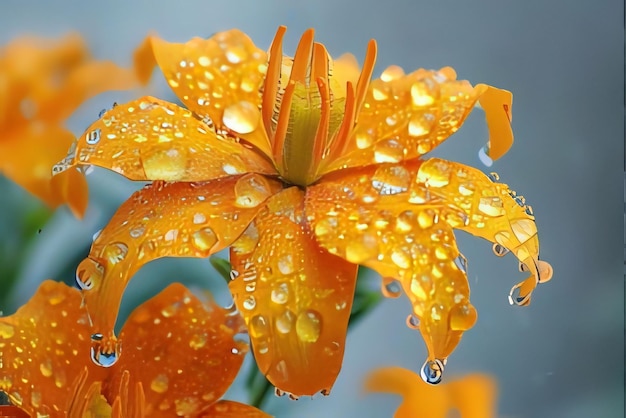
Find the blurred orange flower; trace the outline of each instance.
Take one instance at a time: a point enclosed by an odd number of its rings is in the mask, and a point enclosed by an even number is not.
[[[128,70],[106,61],[95,62],[89,57],[87,48],[80,36],[73,33],[58,41],[52,41],[34,38],[19,38],[0,48],[0,172],[17,183],[52,207],[67,203],[76,216],[82,216],[87,204],[87,185],[83,175],[72,169],[60,176],[52,178],[52,166],[67,153],[67,149],[74,140],[74,135],[63,127],[63,123],[82,102],[106,90],[127,89],[148,81],[152,68],[141,62],[145,54],[146,45],[137,49],[135,70]]]
[[[497,402],[497,385],[494,379],[486,375],[480,374],[470,374],[461,378],[453,379],[439,386],[428,385],[415,373],[406,369],[395,367],[377,369],[371,373],[366,380],[365,387],[367,391],[388,393],[401,395],[403,400],[393,418],[447,418],[451,410],[457,410],[462,418],[495,418]]]
[[[437,374],[435,367],[448,357],[477,317],[470,302],[465,260],[455,245],[454,228],[466,231],[496,243],[499,255],[510,249],[532,275],[516,290],[513,302],[526,305],[537,282],[550,279],[550,265],[538,260],[539,244],[532,210],[507,187],[473,168],[439,159],[420,159],[457,130],[478,101],[485,110],[490,133],[490,157],[499,158],[513,142],[510,124],[511,93],[457,79],[452,68],[430,71],[421,69],[407,75],[397,67],[386,68],[379,79],[370,82],[377,46],[370,41],[362,70],[351,55],[332,61],[324,46],[314,42],[312,29],[304,33],[293,59],[282,55],[283,26],[279,29],[268,54],[258,48],[238,29],[220,33],[207,40],[196,38],[182,45],[151,38],[154,55],[167,80],[187,109],[149,96],[111,109],[81,136],[65,162],[66,168],[89,164],[104,167],[137,181],[154,181],[123,204],[93,244],[88,258],[77,269],[77,282],[83,289],[95,332],[105,335],[95,346],[104,353],[115,353],[118,342],[113,330],[122,293],[133,274],[144,264],[159,257],[206,257],[230,246],[232,269],[231,292],[249,328],[255,356],[261,370],[276,387],[295,396],[329,391],[340,369],[359,264],[369,267],[382,274],[386,295],[398,295],[400,285],[413,303],[412,324],[419,328],[428,348],[427,375]]]
[[[135,310],[128,319],[121,332],[124,337],[124,357],[116,363],[109,357],[98,357],[100,353],[93,352],[94,362],[89,358],[90,328],[79,291],[57,282],[45,281],[39,288],[33,298],[13,315],[0,318],[0,390],[7,393],[11,402],[33,416],[64,417],[169,417],[173,416],[206,417],[268,417],[265,413],[249,406],[229,401],[218,401],[235,378],[248,348],[247,344],[233,340],[236,334],[245,330],[241,315],[217,306],[214,302],[203,303],[180,284],[173,284]],[[95,362],[108,367],[99,367]]]

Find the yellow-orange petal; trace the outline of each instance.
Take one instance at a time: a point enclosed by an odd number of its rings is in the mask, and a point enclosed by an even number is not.
[[[45,281],[40,286],[33,297],[13,315],[0,318],[0,339],[3,345],[0,354],[0,389],[8,394],[11,401],[32,415],[48,415],[52,418],[63,418],[75,394],[73,382],[83,374],[89,375],[90,381],[101,381],[105,374],[105,370],[94,365],[89,358],[89,324],[85,311],[81,307],[81,297],[78,291],[63,284],[51,281]]]
[[[41,122],[26,125],[21,129],[11,131],[2,139],[0,147],[0,172],[42,200],[49,206],[54,207],[67,202],[75,215],[81,217],[86,207],[87,201],[87,186],[82,174],[75,172],[58,179],[52,179],[52,166],[64,155],[74,138],[72,133],[61,127]]]
[[[275,172],[271,164],[258,154],[242,145],[217,134],[213,128],[197,118],[193,113],[174,104],[151,97],[144,97],[129,103],[117,106],[108,111],[81,136],[66,159],[55,168],[60,171],[69,166],[92,164],[113,170],[133,180],[200,181],[205,181],[250,172],[271,174]]]
[[[528,304],[532,293],[537,283],[549,280],[552,274],[552,270],[549,264],[539,260],[539,243],[533,210],[525,203],[525,199],[514,192],[505,184],[495,182],[496,177],[490,178],[479,170],[461,164],[438,159],[430,159],[420,166],[415,187],[422,188],[428,183],[428,192],[465,214],[463,223],[454,221],[452,226],[495,243],[512,252],[532,275],[524,284],[520,283],[520,294],[515,296],[511,303],[522,305]]]
[[[424,195],[413,195],[410,190],[420,164],[414,162],[410,164],[386,164],[345,172],[339,172],[325,178],[318,184],[307,188],[306,211],[310,224],[320,245],[332,253],[352,263],[368,266],[387,278],[399,280],[413,307],[412,315],[419,319],[419,328],[428,349],[430,361],[446,359],[457,345],[464,331],[472,327],[476,319],[476,312],[469,300],[469,288],[466,275],[465,259],[458,251],[452,229],[442,218],[448,214],[444,202]]]
[[[128,372],[128,387],[133,388],[140,384],[145,395],[144,407],[148,417],[194,416],[202,415],[225,393],[237,374],[247,351],[247,344],[234,338],[245,329],[243,320],[239,314],[221,307],[211,300],[202,302],[181,284],[175,283],[170,285],[160,293],[134,310],[123,327],[120,336],[123,348],[120,360],[115,365],[107,384],[109,399],[117,395],[117,389],[124,378],[123,372]],[[136,402],[130,395],[126,402],[131,405]]]
[[[255,46],[248,36],[237,29],[218,33],[206,40],[195,38],[184,44],[167,42],[155,37],[151,39],[156,60],[170,86],[188,108],[200,115],[209,117],[217,127],[227,129],[235,135],[247,140],[267,155],[271,155],[268,140],[262,128],[260,109],[261,99],[260,90],[266,70],[267,62],[267,54]],[[253,134],[257,129],[260,135]]]
[[[491,418],[496,416],[496,399],[497,387],[494,379],[486,375],[480,374],[471,374],[451,381],[438,386],[429,385],[423,382],[417,374],[409,370],[397,367],[389,367],[375,370],[368,375],[365,385],[366,391],[388,393],[401,395],[403,399],[393,418],[447,418],[451,410],[456,410],[465,418]]]
[[[94,324],[94,332],[103,334],[105,339],[112,333],[123,291],[133,274],[145,263],[161,257],[206,257],[229,246],[244,230],[262,207],[265,200],[280,189],[280,185],[257,174],[249,174],[199,183],[170,183],[156,182],[133,194],[118,210],[93,243],[88,257],[77,267],[77,280],[82,288],[87,289],[84,293],[87,308]]]
[[[376,163],[397,162],[418,157],[432,150],[458,130],[474,106],[483,89],[474,89],[468,81],[456,80],[456,75],[451,68],[444,68],[438,71],[429,71],[421,69],[407,75],[395,70],[384,71],[381,79],[373,80],[370,84],[363,105],[356,117],[356,123],[345,148],[345,153],[324,167],[324,173],[342,168],[367,165]]]
[[[264,208],[231,248],[231,260],[234,278],[229,285],[236,304],[245,318],[257,363],[260,369],[277,388],[294,396],[312,395],[320,391],[328,394],[341,368],[347,328],[356,280],[357,266],[330,254],[316,243],[312,231],[308,230],[303,203],[303,192],[293,186],[270,198]]]
[[[222,400],[212,405],[200,415],[203,418],[270,418],[271,416],[258,409],[251,406],[232,401]]]

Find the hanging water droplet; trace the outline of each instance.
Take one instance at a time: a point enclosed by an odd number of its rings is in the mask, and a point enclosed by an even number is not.
[[[296,319],[296,333],[301,341],[312,343],[318,341],[322,328],[322,320],[321,315],[317,311],[309,309],[301,312]]]
[[[101,131],[100,129],[97,129],[90,131],[86,134],[85,139],[87,144],[91,145],[95,145],[96,144],[100,141],[101,135]]]
[[[225,108],[222,118],[222,121],[226,127],[235,132],[241,134],[246,134],[255,130],[258,125],[260,114],[258,108],[253,104],[247,101],[241,101]]]
[[[492,249],[495,255],[499,257],[502,257],[509,253],[509,250],[505,247],[500,244],[496,243],[494,243],[492,247]]]
[[[113,366],[118,360],[121,353],[121,341],[114,342],[114,347],[112,351],[104,350],[101,344],[101,341],[103,338],[102,334],[93,334],[91,338],[93,343],[93,344],[90,350],[92,360],[96,365],[107,368]]]
[[[530,303],[530,299],[531,293],[526,293],[522,294],[522,288],[524,281],[512,287],[508,297],[509,303],[510,305],[521,306],[525,306]]]
[[[420,322],[418,317],[412,314],[409,314],[406,319],[406,324],[410,329],[414,329],[415,330],[419,329]]]
[[[431,384],[437,384],[441,382],[443,374],[444,368],[444,362],[439,359],[433,360],[427,360],[422,367],[420,371],[420,375],[424,382]]]
[[[399,297],[402,293],[402,287],[399,281],[392,278],[383,278],[383,282],[382,284],[381,291],[385,297],[391,298],[395,298]]]
[[[500,180],[500,178],[499,174],[495,172],[492,172],[487,175],[487,176],[492,182],[496,182]]]
[[[77,268],[75,279],[77,286],[82,290],[90,290],[101,283],[105,270],[103,265],[93,259],[88,257],[81,262]]]
[[[478,153],[479,160],[487,167],[491,167],[493,165],[493,161],[489,156],[489,144],[487,144],[481,148],[480,149]]]
[[[462,254],[459,254],[454,260],[456,266],[462,273],[467,274],[467,261],[466,257]]]

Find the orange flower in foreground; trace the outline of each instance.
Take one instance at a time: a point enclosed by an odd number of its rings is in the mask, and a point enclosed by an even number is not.
[[[375,41],[370,41],[361,73],[350,55],[333,63],[322,44],[314,43],[312,29],[304,33],[293,59],[282,55],[281,46],[285,28],[280,28],[267,55],[238,29],[220,33],[208,40],[194,39],[183,45],[151,39],[156,60],[171,87],[189,109],[148,96],[112,109],[90,127],[70,154],[68,167],[92,164],[111,169],[133,180],[154,181],[123,204],[93,244],[88,258],[77,268],[77,282],[83,289],[95,332],[105,337],[94,342],[96,349],[113,355],[118,343],[113,330],[122,293],[133,274],[144,264],[159,257],[206,257],[230,246],[232,269],[231,292],[248,326],[255,357],[260,369],[276,387],[295,396],[329,391],[341,366],[358,265],[368,266],[381,274],[386,285],[397,279],[413,304],[413,312],[429,351],[425,367],[433,375],[477,318],[470,302],[465,260],[456,247],[453,229],[460,229],[497,243],[497,251],[511,250],[533,275],[516,288],[514,302],[526,305],[537,282],[550,279],[550,265],[538,260],[539,246],[533,212],[506,185],[497,183],[476,169],[440,159],[420,159],[457,130],[478,101],[486,111],[492,158],[501,156],[513,142],[509,122],[511,93],[458,80],[450,67],[437,71],[418,70],[406,75],[396,66],[383,71],[381,78],[370,82],[376,54]]]
[[[70,35],[56,42],[30,38],[20,38],[0,48],[0,172],[43,200],[48,206],[55,207],[66,202],[75,215],[82,216],[87,204],[87,185],[83,175],[74,170],[70,170],[60,176],[52,178],[51,172],[53,165],[67,153],[67,149],[74,140],[74,135],[63,127],[63,123],[82,102],[106,90],[127,89],[148,81],[152,68],[140,62],[145,53],[145,45],[136,52],[136,71],[120,68],[112,62],[97,62],[90,59],[85,45],[79,35]]]
[[[180,284],[173,284],[135,310],[128,319],[121,333],[124,337],[124,357],[114,365],[101,357],[99,362],[111,367],[99,367],[84,354],[90,350],[90,329],[79,291],[57,282],[46,281],[40,287],[33,298],[13,315],[0,318],[0,390],[7,393],[11,401],[33,416],[66,417],[122,417],[126,418],[187,416],[218,417],[265,417],[269,416],[255,408],[235,402],[218,400],[225,392],[237,374],[247,350],[247,344],[233,340],[234,335],[245,330],[240,314],[221,308],[214,303],[203,303]]]
[[[492,418],[496,417],[497,385],[493,378],[480,374],[472,374],[450,381],[438,386],[429,385],[423,382],[418,375],[409,370],[395,367],[377,369],[369,375],[365,385],[366,390],[374,392],[381,392],[402,395],[403,401],[394,415],[394,418],[447,418],[451,410],[456,409],[462,418]]]

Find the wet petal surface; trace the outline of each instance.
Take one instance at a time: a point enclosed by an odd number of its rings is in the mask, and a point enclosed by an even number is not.
[[[329,391],[341,367],[348,323],[356,280],[357,266],[330,254],[316,243],[312,232],[307,228],[303,207],[303,192],[294,187],[273,196],[245,232],[231,247],[231,257],[234,279],[230,285],[237,306],[245,318],[257,363],[260,369],[277,388],[294,396],[312,395],[320,391]]]
[[[115,107],[108,111],[83,134],[68,159],[68,166],[90,164],[110,169],[134,180],[199,181],[205,181],[250,172],[273,174],[275,169],[266,160],[242,145],[217,134],[212,126],[197,118],[193,113],[174,104],[151,97],[144,97],[135,101]],[[65,168],[59,164],[59,170]]]
[[[249,174],[243,176],[226,178],[203,183],[154,183],[135,193],[120,208],[95,240],[88,256],[77,268],[77,280],[80,287],[84,289],[87,308],[94,323],[94,330],[104,336],[103,345],[112,333],[121,297],[128,281],[141,266],[152,260],[163,257],[206,257],[229,246],[244,230],[261,208],[264,200],[280,189],[280,185],[257,174]]]

